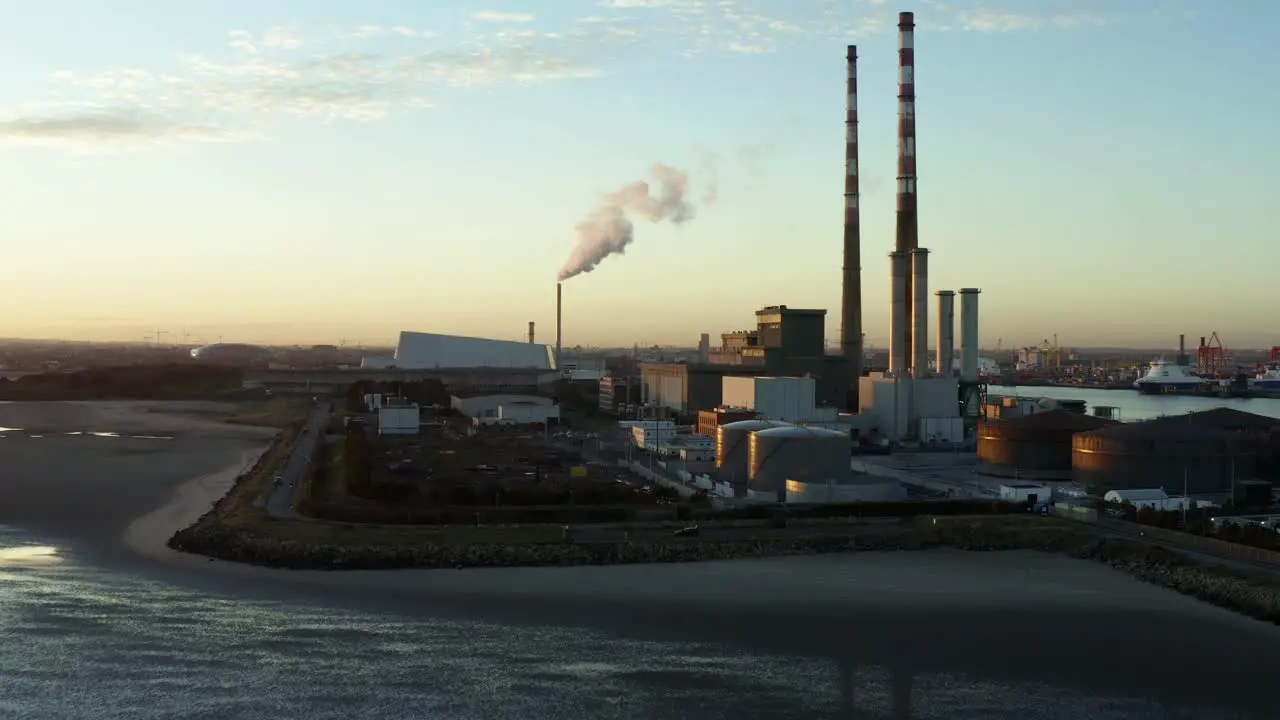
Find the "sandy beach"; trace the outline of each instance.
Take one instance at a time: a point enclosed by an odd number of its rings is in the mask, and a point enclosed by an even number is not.
[[[42,438],[7,431],[0,440],[0,523],[57,543],[72,557],[201,595],[335,608],[383,617],[475,621],[525,627],[573,627],[637,641],[714,643],[772,654],[834,658],[845,664],[904,665],[914,672],[951,672],[1086,687],[1093,691],[1171,698],[1180,703],[1217,703],[1228,697],[1236,707],[1266,707],[1269,660],[1280,638],[1275,628],[1146,584],[1100,565],[1030,552],[976,553],[945,551],[852,554],[673,565],[414,571],[303,572],[249,567],[174,552],[165,546],[168,537],[203,514],[265,446],[271,433],[168,414],[134,404],[53,403],[0,405],[0,427],[41,428]],[[65,434],[93,428],[105,432],[146,434],[171,440]]]

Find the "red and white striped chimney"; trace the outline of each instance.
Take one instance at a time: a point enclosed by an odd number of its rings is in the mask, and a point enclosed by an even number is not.
[[[915,106],[914,17],[912,12],[900,12],[899,17],[898,170],[896,242],[895,249],[899,252],[910,252],[918,248],[916,153],[916,119]],[[910,328],[902,328],[906,359],[914,357]],[[915,296],[909,278],[906,295],[910,303]]]
[[[843,270],[841,332],[841,351],[849,363],[850,387],[846,401],[846,409],[850,412],[858,412],[858,386],[863,364],[860,259],[860,236],[857,116],[857,94],[856,45],[847,47],[846,130],[846,148],[845,207],[843,241]]]

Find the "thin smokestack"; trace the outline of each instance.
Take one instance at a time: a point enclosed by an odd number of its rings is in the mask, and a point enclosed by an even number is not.
[[[961,321],[960,325],[961,339],[961,380],[972,382],[978,379],[979,338],[978,325],[979,318],[978,297],[981,291],[976,288],[963,288],[959,291],[961,306]]]
[[[910,254],[912,269],[911,285],[914,293],[911,304],[912,309],[911,322],[912,353],[911,360],[913,377],[924,378],[929,376],[928,359],[928,249],[917,248],[912,250]]]
[[[942,377],[953,377],[954,371],[954,291],[948,290],[941,290],[937,292],[938,302],[938,329],[936,355],[936,366],[937,374]]]
[[[846,144],[845,211],[843,238],[843,268],[841,332],[841,352],[848,361],[851,381],[846,403],[848,412],[858,412],[858,386],[863,367],[860,249],[860,235],[857,116],[857,47],[850,45],[847,49]]]
[[[535,322],[531,320],[528,324],[528,344],[535,344]]]
[[[557,282],[556,287],[556,339],[555,356],[556,370],[560,369],[561,365],[562,333],[562,283]]]
[[[900,12],[899,17],[898,168],[896,235],[895,249],[900,252],[910,252],[918,247],[915,104],[914,47],[914,18],[912,12]],[[907,343],[906,358],[914,357],[910,334],[903,340]],[[915,296],[908,276],[906,293],[908,303],[912,302]]]
[[[905,376],[908,368],[906,350],[903,341],[909,334],[904,328],[909,329],[908,300],[906,293],[906,287],[909,274],[909,255],[903,252],[894,252],[889,255],[891,263],[891,308],[890,329],[889,372],[896,376]]]

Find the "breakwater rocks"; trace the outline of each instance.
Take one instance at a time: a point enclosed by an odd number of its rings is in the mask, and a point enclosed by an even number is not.
[[[469,544],[341,545],[306,543],[278,539],[213,522],[197,524],[176,534],[169,544],[176,549],[226,560],[278,568],[315,570],[338,569],[368,569],[518,567],[689,562],[798,554],[816,554],[857,551],[918,549],[922,546],[912,534],[877,531],[728,540],[704,540],[693,538],[633,542],[482,544]]]
[[[215,510],[190,527],[178,532],[169,542],[176,549],[224,560],[281,569],[312,570],[509,567],[691,562],[804,554],[914,550],[945,547],[974,551],[1026,549],[1065,554],[1074,558],[1105,563],[1136,578],[1260,620],[1280,624],[1280,586],[1228,568],[1197,564],[1178,552],[1129,540],[1099,538],[1086,528],[1069,523],[1025,518],[925,518],[894,524],[798,529],[796,535],[732,539],[664,538],[640,542],[480,544],[407,543],[403,545],[306,543],[272,537],[267,523],[260,530],[224,524]]]

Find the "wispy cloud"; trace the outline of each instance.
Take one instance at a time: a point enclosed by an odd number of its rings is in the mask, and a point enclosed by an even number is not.
[[[526,23],[531,22],[535,19],[535,15],[529,14],[516,13],[493,11],[482,11],[471,14],[471,18],[477,21],[483,22],[504,23]]]
[[[222,142],[269,137],[281,118],[308,118],[327,122],[376,120],[396,112],[428,107],[459,89],[554,82],[593,77],[622,53],[758,55],[830,40],[846,41],[893,31],[897,13],[884,0],[814,0],[780,3],[763,0],[597,0],[593,13],[578,17],[559,30],[532,26],[533,15],[494,11],[473,12],[469,18],[491,28],[446,44],[435,31],[406,25],[361,25],[318,35],[295,27],[275,27],[262,32],[231,31],[221,52],[181,57],[176,68],[161,72],[139,68],[53,73],[47,96],[19,108],[0,109],[0,141],[72,148],[77,151],[124,150],[188,142]],[[1027,0],[1003,0],[1009,7],[972,0],[926,0],[916,19],[922,28],[983,33],[1079,28],[1109,24],[1116,16],[1084,11],[1047,11]]]
[[[318,119],[322,121],[366,121],[379,119],[399,109],[429,107],[434,96],[450,90],[549,82],[597,76],[588,35],[490,38],[486,44],[441,48],[419,47],[405,54],[325,50],[326,41],[310,41],[292,30],[277,29],[258,34],[235,30],[228,35],[228,51],[219,56],[196,55],[182,58],[177,72],[159,73],[137,68],[122,68],[91,73],[59,72],[51,75],[51,93],[46,99],[0,115],[0,141],[62,147],[79,152],[129,150],[178,142],[218,142],[266,136],[274,120],[284,117]],[[424,32],[365,25],[341,36],[347,40],[393,35],[423,39]]]

